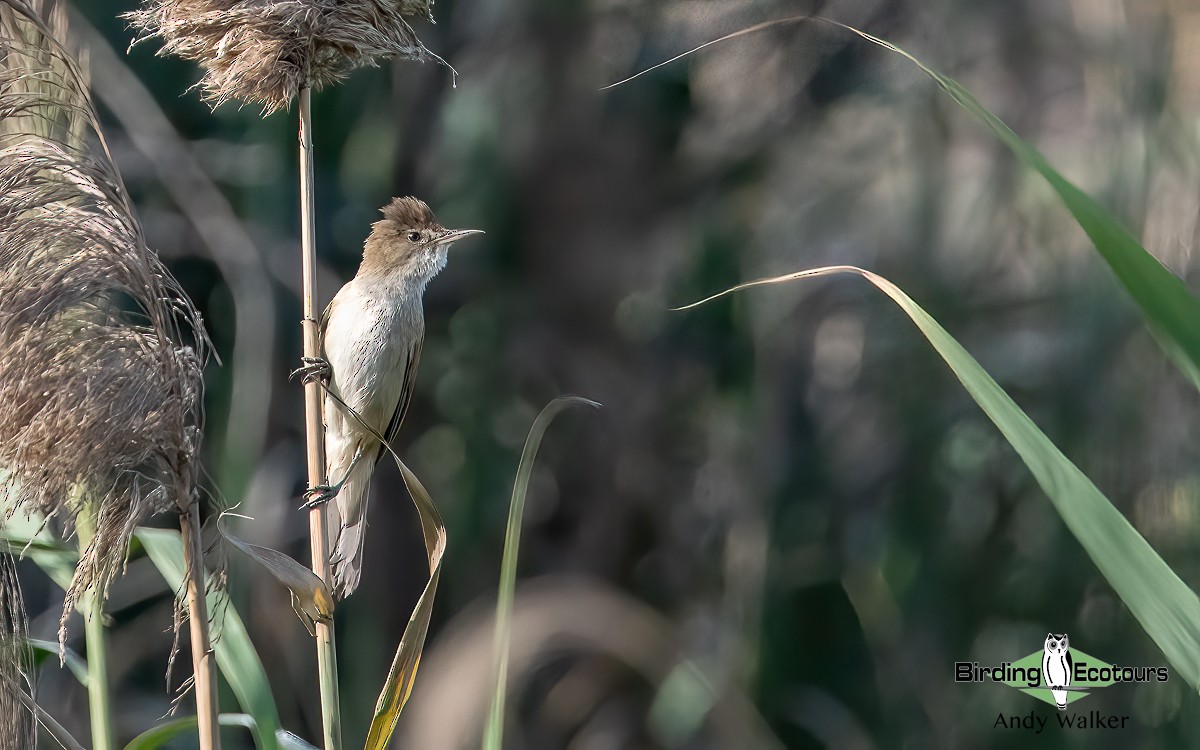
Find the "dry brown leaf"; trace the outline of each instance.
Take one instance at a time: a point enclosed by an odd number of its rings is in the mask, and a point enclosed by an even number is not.
[[[393,453],[406,485],[419,513],[430,572],[430,577],[416,605],[403,635],[377,703],[364,750],[385,750],[395,727],[398,717],[410,695],[423,650],[440,575],[447,537],[443,520],[427,491],[412,471]]]
[[[334,601],[328,585],[306,567],[289,556],[276,550],[246,542],[221,528],[221,533],[224,539],[268,570],[274,577],[290,591],[293,609],[304,624],[310,635],[315,635],[315,622],[332,622]]]

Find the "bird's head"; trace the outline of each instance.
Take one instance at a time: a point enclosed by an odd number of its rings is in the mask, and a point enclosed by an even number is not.
[[[448,230],[440,224],[427,204],[415,197],[402,197],[394,199],[380,210],[384,218],[372,225],[372,231],[365,243],[361,273],[396,275],[425,283],[445,266],[449,247],[457,240],[469,235],[483,233],[479,230]]]

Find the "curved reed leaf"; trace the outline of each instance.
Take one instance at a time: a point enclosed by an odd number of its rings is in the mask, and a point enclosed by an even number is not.
[[[1086,234],[1119,281],[1140,308],[1152,332],[1168,356],[1196,387],[1200,389],[1200,300],[1191,293],[1184,282],[1141,246],[1123,227],[1092,198],[1056,171],[1038,150],[1021,138],[958,82],[934,70],[906,51],[886,41],[849,26],[831,22],[858,35],[868,41],[898,54],[915,65],[956,102],[983,123],[1027,166],[1039,173],[1049,184]]]
[[[196,731],[198,727],[196,716],[187,716],[161,723],[138,735],[123,750],[154,750],[168,746],[171,740],[183,734]],[[257,725],[252,716],[245,714],[223,714],[218,717],[218,722],[221,727],[239,727],[248,729],[257,737]],[[285,730],[278,730],[276,737],[280,750],[317,750],[314,746]]]
[[[33,663],[35,667],[40,665],[48,658],[57,659],[70,670],[72,674],[81,685],[86,686],[89,678],[88,667],[86,660],[76,652],[70,649],[60,650],[59,644],[41,639],[28,638],[27,642],[33,653]]]
[[[19,693],[19,700],[22,705],[35,719],[37,724],[41,726],[56,742],[64,750],[85,750],[81,744],[51,715],[47,712],[22,690]],[[34,743],[35,738],[27,738],[29,743],[20,746],[21,750],[26,750],[30,747],[37,747]],[[10,731],[12,727],[18,726],[20,722],[7,722],[4,728]]]
[[[402,636],[388,674],[377,701],[365,745],[368,750],[383,750],[387,747],[399,716],[410,696],[423,651],[438,585],[440,581],[441,564],[447,544],[447,535],[443,519],[430,495],[418,478],[404,463],[382,435],[364,421],[362,417],[334,392],[321,384],[327,396],[332,398],[365,429],[373,435],[396,462],[419,516],[430,575]],[[334,711],[339,708],[334,695],[322,688],[322,700],[331,703]]]
[[[141,733],[125,746],[124,750],[157,750],[168,745],[174,738],[188,732],[194,733],[198,726],[196,716],[186,716],[161,723]],[[218,717],[218,722],[221,727],[240,727],[255,731],[256,727],[253,717],[245,714],[223,714]]]
[[[1140,309],[1151,331],[1168,356],[1196,387],[1200,387],[1200,300],[1190,292],[1184,282],[1141,246],[1121,225],[1092,198],[1056,171],[1039,151],[1019,136],[957,81],[936,71],[902,48],[851,26],[827,18],[804,15],[767,21],[714,39],[602,88],[606,90],[625,83],[712,45],[781,25],[811,21],[838,27],[905,58],[931,79],[958,104],[978,119],[1026,165],[1039,173],[1048,183],[1090,239],[1096,249]]]
[[[289,556],[276,550],[247,542],[226,531],[218,526],[221,536],[248,557],[264,567],[275,579],[289,590],[293,609],[310,634],[316,636],[315,625],[319,622],[327,623],[333,620],[334,600],[328,585],[307,568]]]
[[[539,413],[527,437],[518,466],[508,516],[496,610],[493,646],[493,671],[492,698],[483,738],[483,747],[487,750],[500,750],[502,744],[514,592],[516,583],[516,567],[519,551],[522,519],[529,484],[535,460],[546,430],[560,412],[573,405],[586,405],[599,409],[599,403],[578,396],[562,396],[554,399]]]
[[[65,591],[70,589],[78,560],[78,550],[55,538],[46,527],[45,519],[37,512],[27,513],[18,511],[15,504],[16,498],[11,478],[6,481],[0,476],[0,518],[6,519],[0,526],[0,549],[18,558],[28,557],[56,584]]]
[[[383,750],[387,747],[399,716],[411,693],[424,646],[440,576],[442,558],[445,551],[447,536],[444,522],[431,497],[414,473],[388,448],[402,473],[406,486],[418,511],[430,573],[430,577],[415,607],[403,634],[377,702],[365,745],[366,750]],[[386,441],[381,442],[387,448]]]
[[[809,270],[741,284],[678,310],[685,310],[747,288],[801,279],[840,274],[854,274],[865,278],[898,305],[918,327],[966,389],[1017,452],[1053,504],[1061,518],[1123,602],[1173,666],[1193,689],[1200,689],[1200,600],[1093,483],[1061,452],[974,359],[942,326],[899,288],[881,276],[853,266],[835,266]]]

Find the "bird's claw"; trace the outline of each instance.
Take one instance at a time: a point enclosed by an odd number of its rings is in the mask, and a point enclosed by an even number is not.
[[[306,383],[317,381],[327,384],[332,374],[332,367],[326,359],[319,357],[301,357],[303,365],[292,372],[289,377],[294,378],[300,376],[301,382]]]
[[[325,485],[318,485],[312,487],[305,491],[303,495],[305,502],[302,504],[301,509],[312,510],[329,502],[335,498],[340,490],[340,485],[335,486]]]

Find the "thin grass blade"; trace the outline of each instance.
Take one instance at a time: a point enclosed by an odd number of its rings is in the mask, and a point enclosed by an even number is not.
[[[549,425],[560,412],[573,405],[584,405],[599,408],[599,403],[578,396],[562,396],[551,401],[536,418],[523,448],[514,484],[507,524],[497,601],[493,648],[493,670],[492,699],[483,737],[483,747],[487,750],[498,750],[502,747],[510,638],[517,563],[519,552],[521,528],[528,487],[537,453]]]
[[[860,275],[882,291],[910,317],[969,393],[1021,457],[1065,523],[1107,581],[1182,678],[1194,689],[1200,689],[1200,597],[1169,567],[1142,536],[1080,470],[1049,439],[954,338],[902,290],[883,277],[857,267],[839,266],[814,269],[742,284],[680,309],[689,309],[725,295],[748,288],[806,278],[845,274]]]

